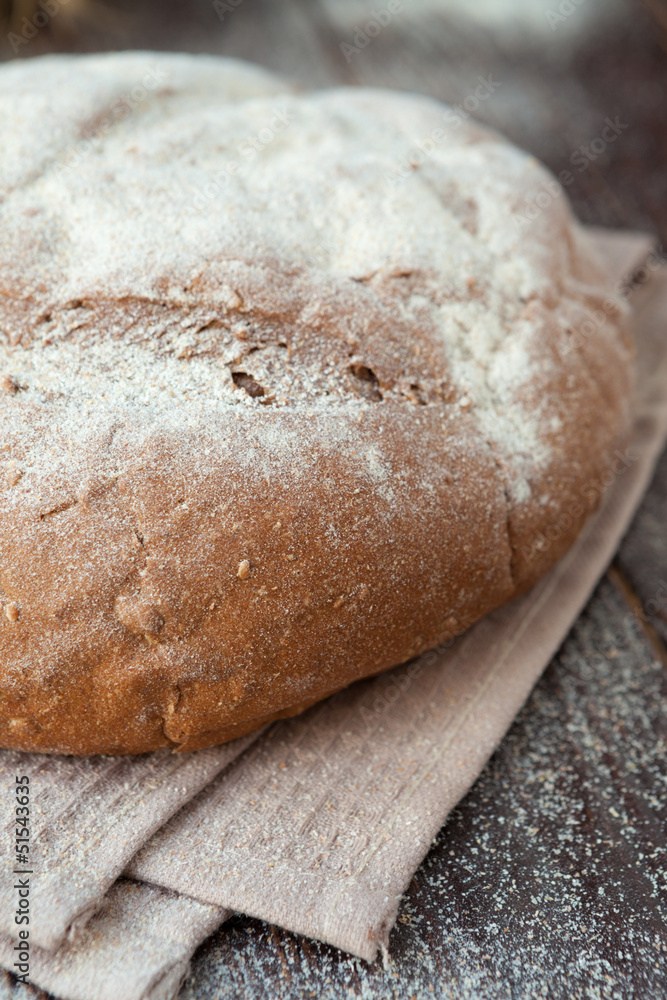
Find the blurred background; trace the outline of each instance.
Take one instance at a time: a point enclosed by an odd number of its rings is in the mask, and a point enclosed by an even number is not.
[[[395,87],[433,95],[496,127],[545,162],[556,174],[569,169],[574,178],[567,191],[579,216],[588,223],[652,231],[667,247],[667,0],[359,0],[33,0],[0,0],[0,56],[4,59],[31,57],[50,52],[82,52],[134,48],[220,53],[253,60],[312,86],[344,83]],[[477,98],[481,81],[488,81],[484,98]]]

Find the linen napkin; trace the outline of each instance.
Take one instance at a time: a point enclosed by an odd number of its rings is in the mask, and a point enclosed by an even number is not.
[[[66,943],[56,953],[30,945],[30,979],[57,995],[74,1000],[169,1000],[176,995],[187,972],[190,958],[197,945],[214,931],[227,916],[227,912],[181,895],[121,878],[110,889],[96,915],[81,932],[76,943]],[[11,970],[17,960],[15,941],[2,934],[0,938],[0,963]]]
[[[51,951],[75,936],[100,905],[106,893],[139,847],[176,811],[210,781],[254,740],[254,735],[209,750],[177,755],[168,750],[136,756],[75,758],[0,750],[0,783],[3,788],[2,826],[5,834],[6,862],[0,868],[0,934],[16,938],[21,927],[14,922],[16,869],[33,869],[30,879],[30,942]],[[30,777],[30,865],[14,865],[9,850],[14,834],[14,788],[16,775]]]

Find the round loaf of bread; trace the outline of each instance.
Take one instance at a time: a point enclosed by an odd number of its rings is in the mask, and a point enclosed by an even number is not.
[[[528,154],[431,99],[377,90],[344,88],[304,94],[256,67],[213,57],[129,53],[87,57],[46,57],[0,67],[0,680],[0,746],[72,754],[141,752],[163,747],[191,750],[220,743],[303,708],[360,678],[399,664],[459,632],[542,577],[570,546],[594,506],[630,419],[632,354],[624,305],[615,298],[555,179]]]

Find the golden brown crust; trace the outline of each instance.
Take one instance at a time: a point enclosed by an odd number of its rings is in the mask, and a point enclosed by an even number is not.
[[[383,406],[381,415],[368,414],[356,446],[385,439],[384,460],[392,463],[392,494],[384,497],[341,451],[312,455],[308,479],[241,467],[234,457],[235,438],[252,434],[250,418],[229,431],[229,459],[202,471],[196,456],[206,449],[208,434],[194,433],[176,445],[154,438],[131,469],[102,478],[113,462],[108,453],[92,455],[77,496],[21,504],[15,524],[5,507],[2,523],[3,585],[21,607],[18,622],[1,621],[0,639],[5,660],[3,710],[4,718],[26,720],[5,727],[3,739],[26,748],[65,752],[135,752],[171,745],[201,746],[200,732],[235,735],[248,717],[259,725],[265,718],[402,661],[439,642],[447,628],[479,616],[480,590],[491,607],[512,595],[502,482],[487,455],[461,454],[455,428],[449,456],[440,448],[440,470],[433,470],[430,455],[443,431],[437,410],[421,417],[415,445],[407,452],[404,443],[411,435],[410,421]],[[294,440],[305,437],[308,418],[293,417]],[[468,481],[474,481],[482,499],[470,506]],[[442,594],[448,594],[450,626],[442,622]],[[423,473],[429,468],[430,492],[423,493]],[[113,438],[122,454],[121,430]],[[248,576],[238,572],[248,562]]]
[[[535,227],[507,236],[521,184],[542,185],[547,174],[489,132],[468,126],[408,180],[391,172],[394,148],[408,122],[442,122],[442,108],[423,99],[362,92],[297,98],[266,74],[220,60],[172,57],[170,89],[145,123],[140,109],[105,140],[100,161],[85,160],[71,177],[40,161],[32,187],[15,187],[0,206],[0,416],[0,746],[55,753],[136,753],[169,746],[187,750],[213,745],[300,710],[357,679],[403,662],[459,632],[533,583],[565,553],[598,500],[628,426],[631,389],[626,319],[572,221],[563,197],[553,197]],[[261,118],[257,93],[283,97],[291,134],[255,163],[232,197],[222,189],[206,207],[213,236],[188,218],[191,136],[176,140],[215,74],[228,90],[230,135],[239,135],[234,108],[246,94],[246,116]],[[149,55],[45,60],[44,72],[95,77],[88,120],[97,120],[130,73],[145,74]],[[301,168],[300,136],[315,127],[341,142],[321,162],[332,174],[329,197],[345,197],[328,219],[333,245],[318,243],[300,199],[310,183],[313,203],[322,198],[321,170]],[[108,198],[128,204],[137,183],[144,195],[128,213],[129,257],[144,254],[144,267],[98,253],[95,234],[115,224],[96,185],[122,166],[149,133],[129,176],[109,184]],[[376,128],[388,178],[386,219],[364,172],[369,129]],[[256,201],[268,175],[279,194],[258,213]],[[159,150],[164,122],[171,124],[168,174]],[[435,184],[441,230],[429,230]],[[368,217],[348,248],[344,239],[370,205]],[[15,97],[17,82],[1,69],[0,87]],[[27,91],[42,71],[17,68]],[[168,241],[182,231],[194,236],[185,251]],[[467,162],[479,175],[479,188],[466,189]],[[9,191],[10,159],[0,157],[0,175]],[[164,218],[159,186],[168,194],[174,217]],[[201,159],[214,154],[202,132]],[[87,212],[92,244],[79,222]],[[255,236],[270,216],[275,228]],[[418,233],[401,236],[416,218]]]

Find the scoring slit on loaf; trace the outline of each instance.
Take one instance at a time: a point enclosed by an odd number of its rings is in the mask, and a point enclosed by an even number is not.
[[[126,53],[91,57],[49,57],[0,66],[0,112],[5,123],[0,158],[0,646],[0,745],[55,753],[140,752],[166,746],[189,750],[221,742],[306,706],[353,681],[405,661],[462,630],[539,579],[570,546],[600,496],[596,489],[629,427],[632,369],[627,310],[608,284],[563,195],[553,197],[533,222],[519,220],[518,208],[551,175],[497,134],[471,123],[448,124],[445,107],[427,98],[359,88],[303,93],[255,66],[212,57]],[[417,144],[437,133],[432,152],[407,172],[400,167]]]

